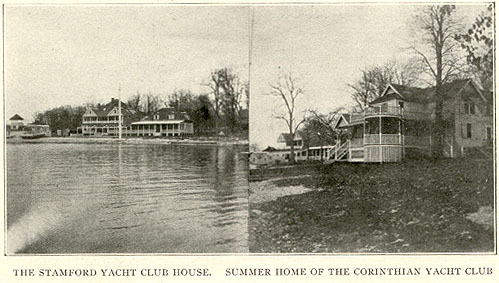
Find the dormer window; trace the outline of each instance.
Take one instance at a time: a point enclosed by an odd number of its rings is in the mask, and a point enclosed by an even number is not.
[[[174,118],[174,114],[169,114],[168,117],[169,120],[173,120]]]
[[[154,120],[159,120],[160,116],[157,114],[155,115],[154,116]]]

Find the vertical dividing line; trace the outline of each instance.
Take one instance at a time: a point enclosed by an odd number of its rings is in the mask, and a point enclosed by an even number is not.
[[[250,6],[248,6],[249,10],[249,19],[248,34],[249,38],[248,39],[249,43],[248,58],[248,99],[250,99],[250,95],[251,75],[252,58],[253,48],[253,40],[254,20],[254,9]]]

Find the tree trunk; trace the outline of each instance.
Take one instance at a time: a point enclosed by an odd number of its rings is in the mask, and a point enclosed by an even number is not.
[[[294,148],[294,135],[295,135],[293,131],[291,129],[290,131],[290,137],[291,141],[290,152],[289,163],[291,164],[295,164]]]
[[[434,135],[435,139],[433,151],[433,156],[440,158],[443,154],[443,141],[444,137],[443,116],[443,104],[442,83],[443,57],[442,53],[443,43],[439,41],[435,43],[436,61],[436,74],[435,97],[436,102],[435,109],[435,120]],[[440,23],[439,28],[439,39],[442,40],[443,36],[442,26]]]

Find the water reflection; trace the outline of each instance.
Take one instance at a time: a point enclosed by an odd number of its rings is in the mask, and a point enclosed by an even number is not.
[[[247,252],[247,235],[248,165],[246,160],[240,153],[246,148],[230,147],[162,145],[128,145],[122,144],[104,145],[60,144],[8,144],[7,149],[7,207],[8,253],[107,253],[228,252]]]

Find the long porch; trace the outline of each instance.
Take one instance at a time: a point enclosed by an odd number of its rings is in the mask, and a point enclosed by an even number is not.
[[[179,124],[162,124],[164,125],[156,124],[135,125],[123,126],[122,129],[122,136],[149,137],[172,137],[188,135],[192,135],[193,131],[192,124],[187,124],[181,123]],[[90,126],[85,125],[77,128],[77,134],[84,136],[119,136],[119,126],[108,126],[110,125],[102,126],[94,125]]]

